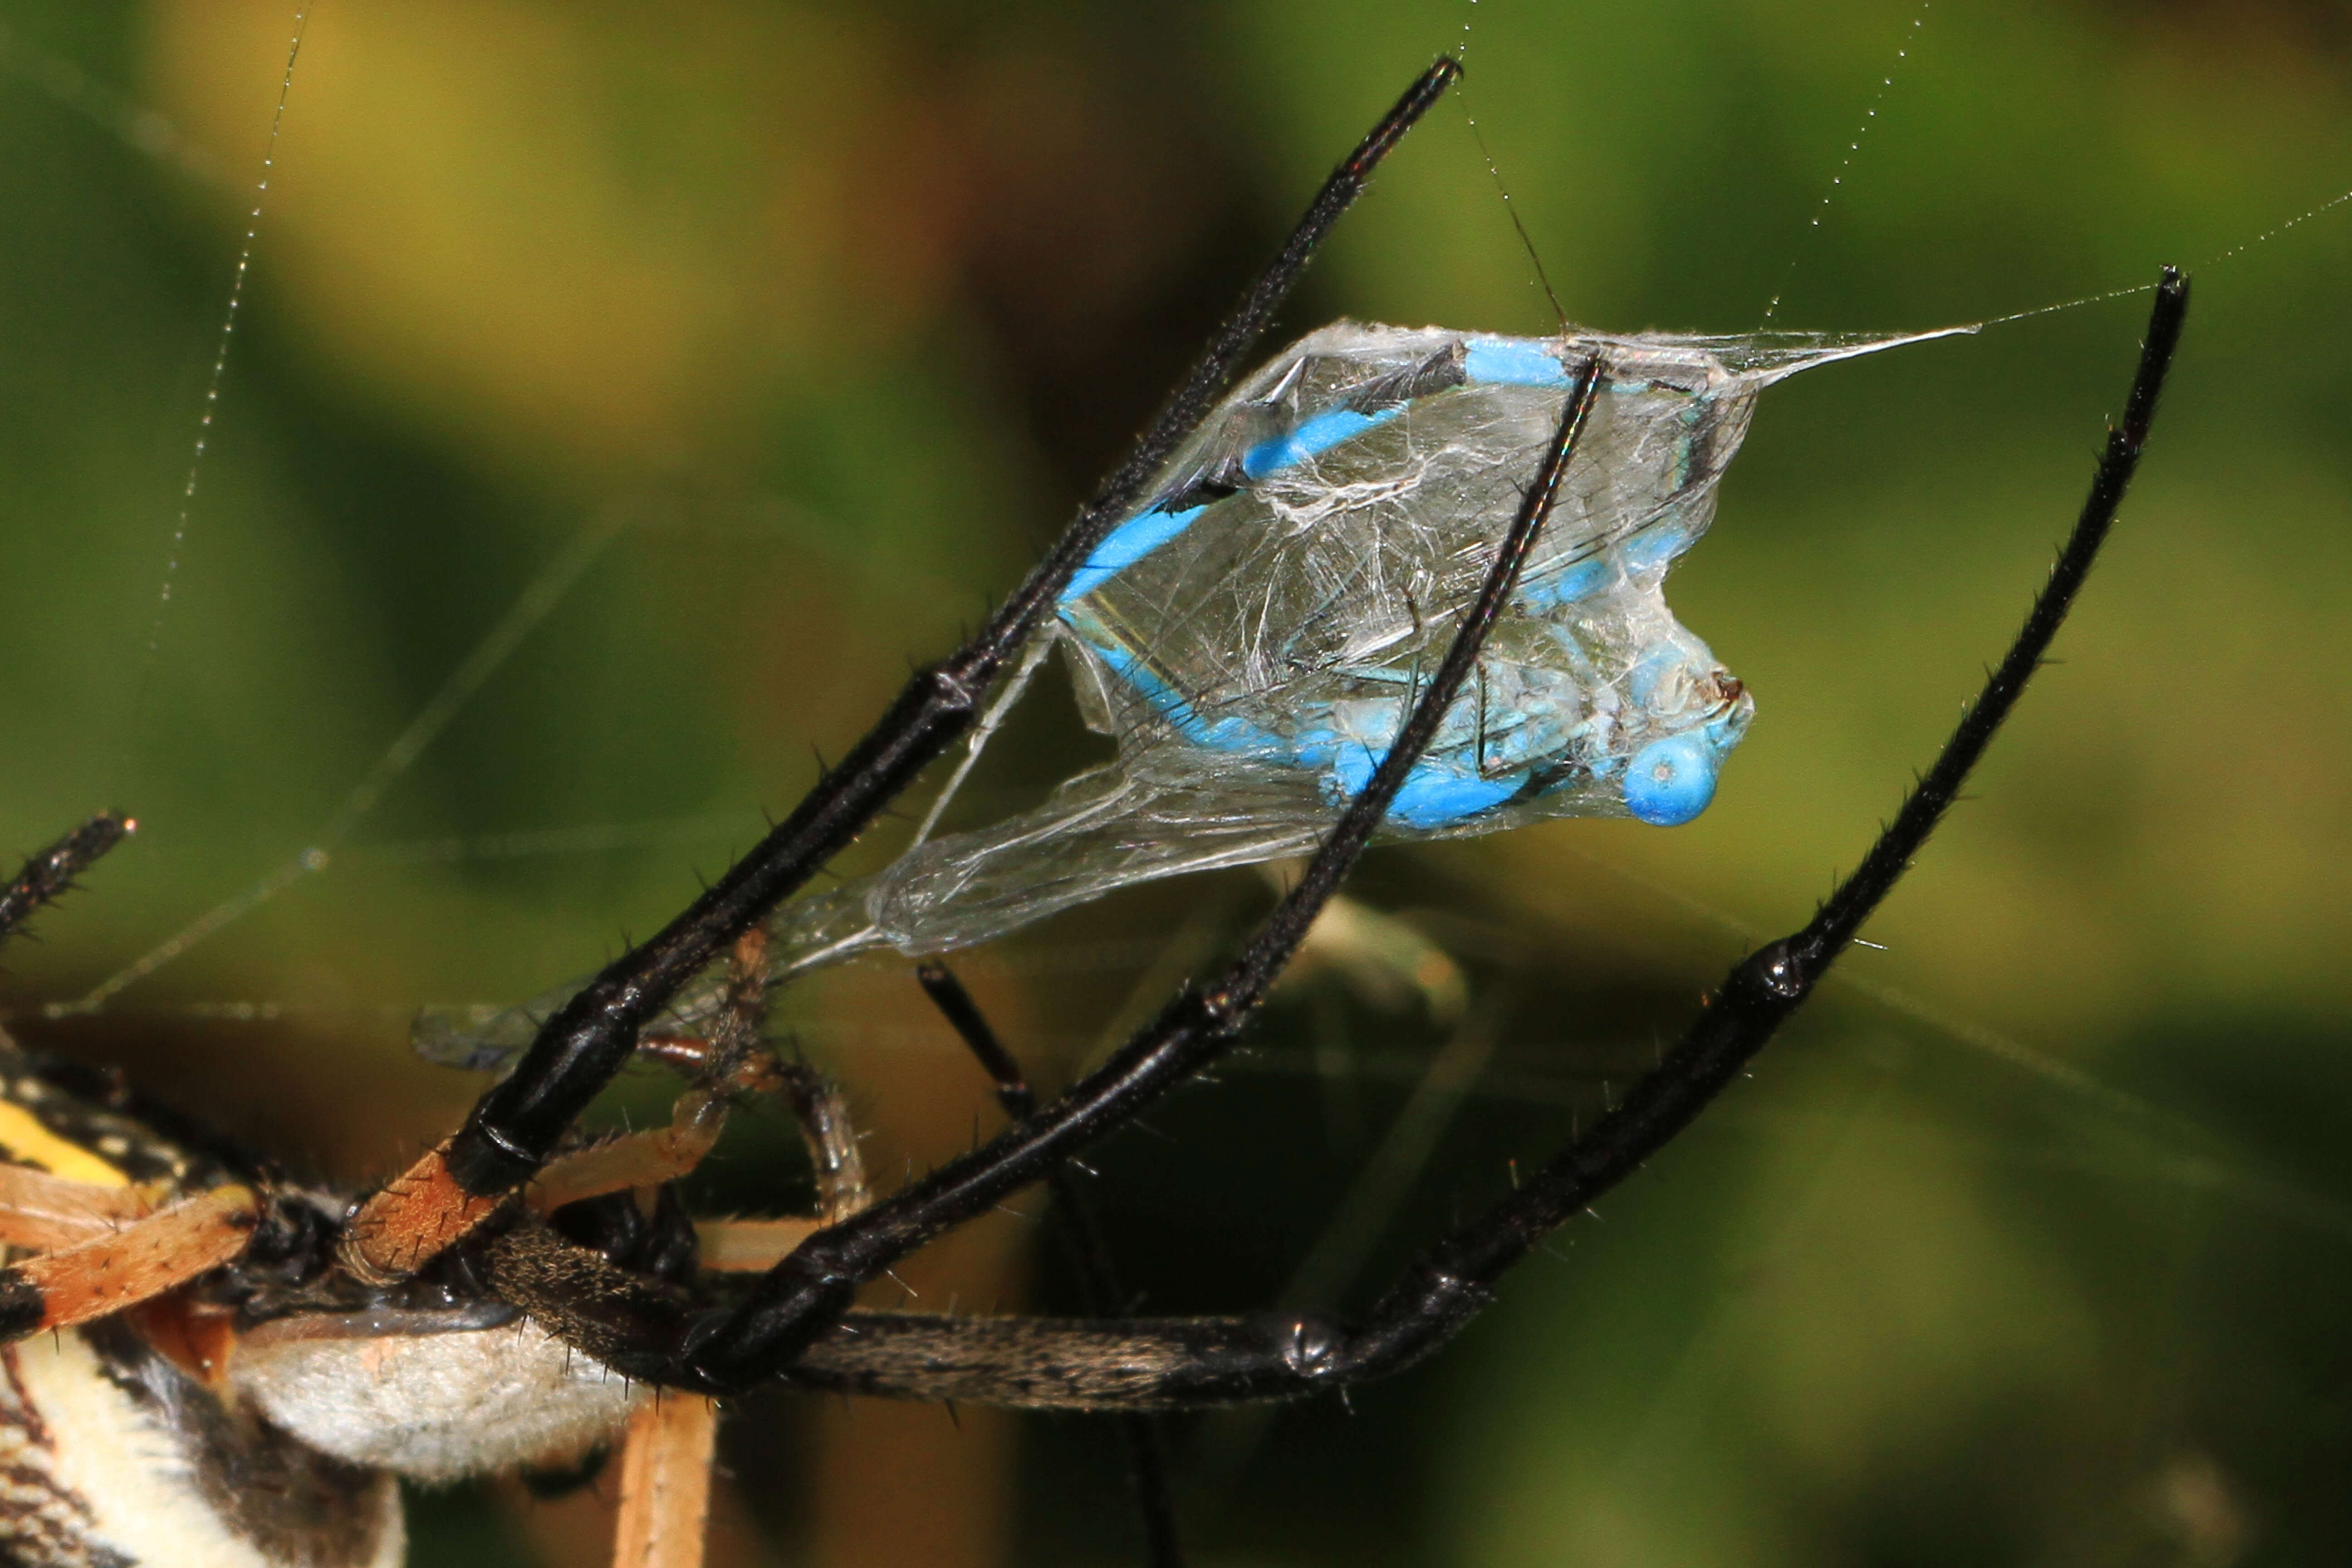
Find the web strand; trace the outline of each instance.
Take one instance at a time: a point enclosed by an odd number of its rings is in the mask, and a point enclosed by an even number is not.
[[[2192,271],[2214,268],[2240,259],[2273,239],[2352,203],[2352,190],[2347,190],[2245,240],[2210,256]],[[1987,328],[2149,293],[2157,285],[2139,283],[1987,319],[1975,324],[1977,328]]]
[[[1913,17],[1904,45],[1896,49],[1895,65],[1884,76],[1832,177],[1829,189],[1824,192],[1808,222],[1807,237],[1820,231],[1834,199],[1853,168],[1870,129],[1875,122],[1925,23],[1932,0],[1923,0],[1918,12]],[[1768,326],[1775,320],[1777,310],[1798,271],[1805,252],[1801,246],[1790,258],[1780,289],[1772,294],[1760,324]]]
[[[2203,265],[2209,267],[2234,259],[2284,234],[2352,201],[2352,190],[2348,190],[2301,214],[2208,258]]]
[[[191,948],[333,863],[333,851],[373,813],[393,784],[404,775],[486,682],[568,595],[571,589],[630,520],[618,509],[612,509],[575,537],[531,582],[352,789],[327,822],[295,856],[71,1003],[53,1004],[44,1011],[50,1017],[98,1013],[117,994],[184,955]]]
[[[193,521],[199,483],[219,408],[230,352],[274,172],[277,153],[310,12],[307,3],[298,7],[265,147],[260,174],[255,189],[208,378],[194,442],[172,534],[146,652],[143,689],[151,692],[159,665],[165,626]]]
[[[1473,107],[1467,76],[1477,0],[1468,0],[1454,55],[1465,65],[1465,81],[1457,91],[1464,108],[1465,121],[1490,179],[1501,199],[1505,210],[1529,260],[1535,277],[1530,280],[1543,291],[1559,330],[1565,334],[1571,323],[1550,279],[1540,255],[1522,220],[1498,163],[1486,141]]]

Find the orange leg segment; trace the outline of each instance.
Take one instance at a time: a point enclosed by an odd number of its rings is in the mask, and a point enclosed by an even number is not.
[[[240,1255],[259,1216],[259,1198],[249,1187],[225,1185],[110,1233],[50,1254],[0,1269],[0,1341],[14,1341],[44,1329],[58,1328],[120,1311],[160,1294]]]
[[[717,1419],[716,1403],[702,1396],[666,1390],[631,1416],[623,1464],[619,1516],[614,1560],[614,1568],[700,1568],[703,1559]]]
[[[477,1196],[460,1188],[445,1162],[446,1143],[433,1150],[364,1203],[351,1222],[340,1246],[340,1260],[346,1270],[365,1283],[383,1285],[408,1278],[442,1251],[480,1226],[504,1201],[500,1195]]]
[[[551,1161],[527,1193],[527,1202],[535,1212],[544,1214],[575,1201],[628,1188],[656,1186],[691,1173],[716,1145],[726,1121],[727,1103],[716,1094],[697,1090],[681,1096],[674,1104],[671,1125],[656,1131],[628,1135]]]

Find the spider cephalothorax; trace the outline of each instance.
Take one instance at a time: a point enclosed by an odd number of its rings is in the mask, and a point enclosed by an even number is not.
[[[1440,738],[1522,583],[1565,492],[1610,479],[1580,445],[1630,348],[1591,333],[1561,338],[1525,445],[1505,452],[1496,531],[1472,548],[1453,606],[1363,749],[1311,792],[1332,820],[1298,880],[1223,972],[1181,991],[1104,1064],[1043,1107],[954,976],[927,965],[922,983],[997,1083],[1012,1129],[882,1199],[869,1198],[836,1096],[758,1045],[772,969],[768,919],[976,719],[987,691],[1117,533],[1160,496],[1232,498],[1250,465],[1171,474],[1318,239],[1388,150],[1459,73],[1441,59],[1341,166],[1128,460],[969,647],[919,674],[875,728],[751,854],[665,929],[555,1007],[458,1130],[408,1170],[354,1205],[273,1180],[247,1160],[179,1144],[119,1107],[48,1104],[52,1081],[13,1057],[0,1131],[0,1238],[29,1255],[0,1270],[18,1447],[71,1427],[38,1509],[0,1513],[1,1542],[30,1563],[391,1563],[401,1548],[387,1473],[437,1479],[520,1464],[572,1461],[625,1431],[621,1561],[697,1562],[716,1396],[766,1382],[914,1398],[1118,1413],[1133,1448],[1156,1562],[1176,1560],[1150,1411],[1307,1396],[1397,1371],[1457,1331],[1517,1260],[1685,1128],[1801,1004],[1908,866],[2014,703],[2070,607],[2135,470],[2187,304],[2184,279],[2165,275],[2123,422],[2111,432],[2085,509],[2021,633],[1892,824],[1808,925],[1739,963],[1657,1068],[1496,1205],[1444,1235],[1354,1324],[1315,1313],[1131,1319],[1067,1189],[1067,1165],[1224,1052]],[[1052,1320],[852,1311],[856,1292],[909,1252],[1040,1181],[1065,1201],[1097,1318]],[[766,1091],[790,1101],[816,1157],[820,1212],[806,1220],[716,1223],[686,1215],[671,1185],[710,1152],[734,1097]],[[1743,698],[1696,650],[1683,661],[1701,678],[1632,736],[1560,732],[1558,756],[1499,772],[1491,807],[1611,776],[1657,740],[1745,723]],[[667,1127],[583,1144],[575,1119],[625,1064],[646,1054],[686,1070]],[[83,1458],[131,1439],[169,1441],[177,1509],[211,1555],[174,1552],[137,1482]],[[0,900],[4,931],[122,836],[124,823],[101,817],[35,862]],[[211,1481],[265,1466],[317,1530],[296,1541],[279,1515],[253,1529]],[[717,988],[693,1035],[652,1032],[691,983]],[[1490,734],[1474,723],[1462,777],[1485,779]],[[1138,699],[1165,720],[1176,710],[1139,685]],[[1420,364],[1450,360],[1438,333]]]

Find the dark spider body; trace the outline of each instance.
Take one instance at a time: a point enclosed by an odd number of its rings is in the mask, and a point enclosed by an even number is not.
[[[387,1472],[431,1479],[578,1458],[626,1430],[621,1561],[698,1562],[702,1500],[684,1478],[707,1471],[712,1396],[770,1383],[908,1398],[1120,1413],[1143,1486],[1154,1562],[1178,1559],[1150,1411],[1304,1397],[1394,1373],[1442,1344],[1489,1301],[1507,1270],[1685,1128],[1792,1015],[1908,867],[2038,666],[2084,580],[2136,467],[2187,305],[2186,281],[2165,275],[2124,419],[2111,433],[2083,514],[2016,642],[1886,831],[1808,925],[1740,962],[1655,1069],[1498,1203],[1439,1237],[1354,1324],[1312,1312],[1160,1319],[1119,1317],[1107,1263],[1074,1213],[1097,1318],[1049,1320],[852,1311],[856,1292],[908,1254],[1037,1181],[1064,1185],[1067,1165],[1228,1050],[1374,832],[1474,666],[1558,497],[1610,366],[1597,353],[1570,371],[1557,424],[1459,628],[1385,755],[1287,895],[1221,973],[1180,990],[1125,1047],[1043,1107],[952,975],[929,968],[923,982],[996,1081],[1013,1128],[886,1197],[869,1202],[836,1101],[768,1057],[757,1038],[769,980],[761,923],[971,725],[992,681],[1232,379],[1320,237],[1384,154],[1459,73],[1441,59],[1341,166],[1128,459],[1038,568],[964,651],[918,674],[873,731],[726,878],[550,1016],[513,1072],[484,1096],[458,1131],[404,1174],[354,1204],[277,1181],[250,1160],[168,1137],[125,1108],[79,1099],[40,1109],[54,1082],[33,1064],[5,1068],[18,1138],[0,1171],[0,1238],[33,1254],[0,1269],[0,1322],[21,1370],[51,1329],[50,1355],[83,1359],[9,1431],[61,1430],[47,1413],[101,1385],[118,1391],[110,1432],[162,1433],[222,1548],[211,1557],[123,1551],[100,1526],[151,1503],[141,1469],[120,1468],[115,1499],[54,1488],[8,1547],[23,1563],[385,1564],[401,1551]],[[762,1226],[690,1221],[669,1185],[709,1152],[732,1099],[765,1090],[790,1100],[819,1159],[821,1210],[814,1222]],[[670,1127],[585,1144],[573,1120],[640,1051],[687,1068]],[[14,924],[122,835],[120,820],[101,817],[29,866],[0,906]],[[678,988],[724,962],[730,1004],[704,1041],[646,1037]],[[250,1529],[237,1510],[282,1477],[289,1510]],[[277,1531],[297,1514],[322,1521],[309,1534]],[[139,1186],[131,1164],[167,1174]]]

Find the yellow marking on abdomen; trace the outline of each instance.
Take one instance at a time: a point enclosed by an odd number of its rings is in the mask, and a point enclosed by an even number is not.
[[[0,1100],[0,1150],[15,1162],[40,1166],[59,1178],[106,1187],[130,1186],[129,1174],[93,1152],[48,1131],[33,1114],[16,1103]]]

